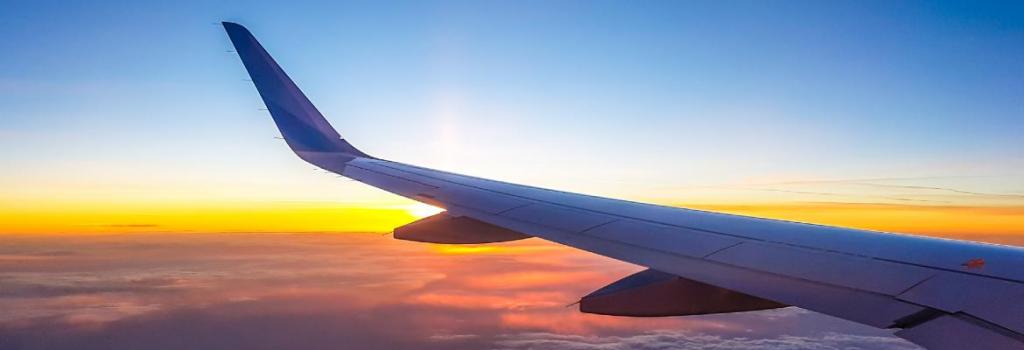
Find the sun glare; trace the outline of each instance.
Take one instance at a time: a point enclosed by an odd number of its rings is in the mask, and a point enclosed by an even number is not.
[[[405,209],[408,213],[418,219],[434,215],[440,213],[444,211],[444,209],[429,205],[421,203],[415,203],[407,206]]]

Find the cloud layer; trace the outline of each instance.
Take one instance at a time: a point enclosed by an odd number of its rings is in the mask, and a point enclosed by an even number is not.
[[[236,348],[261,349],[299,348],[306,349],[469,349],[492,348],[521,349],[777,349],[912,349],[910,345],[881,331],[795,308],[740,314],[678,318],[635,319],[582,314],[567,305],[587,293],[640,268],[536,240],[471,249],[404,242],[373,234],[191,234],[157,235],[132,234],[93,236],[3,236],[0,258],[0,349],[213,349]]]

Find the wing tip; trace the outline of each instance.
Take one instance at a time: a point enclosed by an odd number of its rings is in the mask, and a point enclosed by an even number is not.
[[[246,29],[244,26],[238,23],[229,21],[221,21],[220,23],[226,28],[235,28]]]
[[[312,104],[305,95],[284,72],[248,29],[238,23],[227,21],[221,21],[223,26],[265,104],[289,147],[305,160],[318,165],[327,161],[335,162],[339,152],[342,157],[360,157],[373,158],[360,151],[343,139]]]
[[[250,31],[244,26],[235,22],[225,21],[220,21],[221,25],[222,25],[229,35],[243,34],[248,35],[252,35]]]

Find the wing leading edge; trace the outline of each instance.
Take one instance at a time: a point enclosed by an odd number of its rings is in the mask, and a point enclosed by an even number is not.
[[[341,138],[244,26],[225,22],[225,29],[286,142],[299,157],[322,168],[407,198],[445,208],[444,227],[487,227],[488,237],[423,236],[441,234],[436,224],[416,228],[417,240],[496,241],[534,236],[639,265],[686,279],[680,283],[694,285],[729,297],[714,300],[738,300],[766,307],[792,305],[880,328],[894,329],[896,335],[931,349],[1024,349],[1024,249],[1012,247],[796,223],[660,206],[563,192],[466,176],[379,159],[360,151]],[[754,310],[758,307],[726,306],[722,310]],[[629,304],[617,299],[616,307]]]

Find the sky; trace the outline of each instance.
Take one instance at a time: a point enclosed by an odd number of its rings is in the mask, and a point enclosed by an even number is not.
[[[315,169],[294,157],[284,145],[218,23],[228,19],[248,26],[345,138],[375,156],[479,176],[612,197],[856,227],[936,235],[1003,235],[1024,233],[1024,122],[1024,12],[1016,2],[773,2],[439,2],[177,2],[169,3],[12,1],[0,16],[0,145],[0,219],[0,231],[30,233],[118,231],[128,226],[166,231],[284,231],[386,230],[402,220],[334,220],[330,210],[363,217],[367,208],[401,213],[413,203]],[[272,224],[250,220],[253,215],[280,218]]]
[[[387,159],[511,182],[652,203],[832,225],[1019,245],[1024,245],[1024,10],[1022,2],[814,1],[310,1],[59,2],[7,0],[0,14],[0,307],[0,349],[125,348],[243,348],[330,347],[347,338],[367,348],[612,348],[755,349],[914,348],[884,332],[794,308],[730,315],[643,320],[584,315],[564,305],[639,268],[535,239],[517,243],[463,247],[392,241],[387,231],[437,211],[302,163],[283,143],[219,22],[232,21],[247,26],[343,136],[363,151]]]

